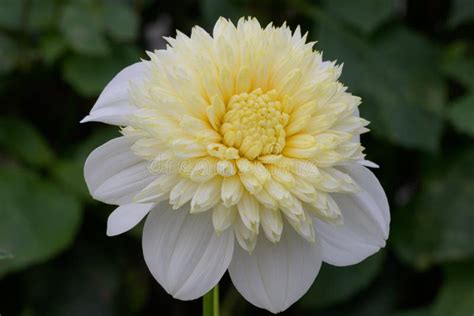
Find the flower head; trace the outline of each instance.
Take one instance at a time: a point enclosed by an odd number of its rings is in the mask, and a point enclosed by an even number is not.
[[[91,112],[83,121],[98,121],[121,126],[123,137],[112,140],[94,151],[86,161],[85,176],[91,193],[95,199],[120,206],[109,217],[108,234],[115,235],[130,229],[148,214],[143,233],[143,250],[148,267],[159,283],[173,296],[185,300],[200,297],[217,283],[227,268],[236,287],[245,298],[255,305],[276,312],[284,310],[305,293],[318,273],[322,260],[338,266],[357,263],[384,246],[388,235],[389,209],[383,189],[366,165],[359,135],[366,131],[367,121],[358,116],[359,98],[350,94],[338,80],[342,69],[333,62],[323,61],[320,53],[313,50],[313,43],[308,43],[298,27],[294,33],[285,25],[261,27],[256,19],[240,19],[236,26],[222,17],[216,24],[211,35],[199,27],[194,27],[190,37],[178,32],[176,38],[167,38],[168,48],[148,54],[150,58],[124,69],[105,88]]]

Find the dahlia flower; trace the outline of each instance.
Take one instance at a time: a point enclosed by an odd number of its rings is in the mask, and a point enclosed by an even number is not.
[[[383,248],[388,237],[390,216],[387,198],[378,180],[365,166],[377,166],[365,160],[359,134],[366,132],[367,121],[359,117],[360,98],[352,95],[338,79],[343,69],[334,62],[323,61],[321,52],[313,50],[314,43],[307,42],[299,27],[293,32],[284,24],[278,28],[270,24],[263,28],[255,18],[240,19],[236,25],[221,17],[210,35],[200,27],[193,27],[190,37],[178,32],[175,38],[167,38],[167,49],[148,52],[149,60],[143,60],[124,69],[106,86],[89,114],[82,122],[95,121],[120,126],[122,136],[111,140],[92,152],[85,163],[85,178],[91,195],[97,200],[118,206],[108,219],[107,234],[111,236],[126,232],[146,217],[142,239],[145,262],[154,277],[167,292],[177,299],[192,300],[202,296],[217,284],[227,269],[234,285],[244,298],[254,305],[275,313],[285,310],[302,296],[313,283],[323,262],[337,266],[354,265]]]

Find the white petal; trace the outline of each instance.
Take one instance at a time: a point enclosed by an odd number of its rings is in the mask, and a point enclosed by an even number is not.
[[[340,168],[350,175],[354,180],[364,191],[359,194],[367,199],[373,199],[379,209],[372,208],[371,213],[376,220],[383,233],[384,238],[387,239],[389,234],[390,214],[390,209],[386,195],[382,186],[374,174],[368,169],[357,164],[349,165]],[[367,205],[371,207],[375,205]]]
[[[355,264],[375,253],[381,248],[385,246],[385,241],[388,237],[389,230],[390,216],[388,201],[382,187],[376,177],[366,168],[357,164],[341,167],[341,170],[349,174],[360,187],[363,191],[352,194],[331,194],[338,205],[343,215],[343,225],[338,225],[332,224],[316,219],[314,223],[317,235],[322,240],[323,256],[324,261],[333,265],[339,266],[343,266]]]
[[[254,249],[256,245],[258,234],[258,232],[253,231],[248,228],[243,222],[240,216],[236,216],[233,227],[234,229],[235,236],[239,245],[245,250],[251,253]]]
[[[113,236],[118,235],[128,231],[137,225],[148,213],[154,206],[155,204],[151,203],[145,204],[139,204],[134,203],[130,204],[123,205],[117,208],[109,215],[107,223],[107,236]]]
[[[221,203],[220,203],[214,207],[212,214],[212,218],[215,231],[219,233],[225,230],[231,226],[234,222],[238,213],[236,206],[232,206],[228,207],[225,206]]]
[[[313,220],[312,216],[309,215],[311,214],[306,213],[305,215],[300,218],[296,220],[290,217],[286,216],[286,218],[295,231],[302,237],[306,239],[309,242],[315,242],[316,236],[315,238],[315,234]]]
[[[200,184],[195,193],[191,201],[191,213],[197,213],[209,210],[217,204],[220,200],[220,192],[222,180],[221,177],[216,177],[208,181]]]
[[[356,117],[360,117],[360,112],[358,107],[357,106],[354,110],[352,115]],[[358,134],[356,135],[354,135],[352,139],[353,142],[360,143],[360,135]]]
[[[189,206],[176,210],[172,210],[168,202],[163,202],[152,210],[146,220],[143,233],[143,249],[145,261],[152,274],[164,289],[175,298],[183,300],[190,300],[198,298],[206,293],[217,284],[227,269],[232,257],[234,245],[234,236],[232,230],[227,230],[218,235],[214,231],[210,212],[195,214],[189,214]]]
[[[147,168],[147,163],[130,151],[132,141],[126,137],[120,137],[112,140],[97,148],[90,154],[85,163],[84,172],[85,179],[90,193],[95,199],[106,203],[119,205],[131,203],[134,196],[151,182],[156,176],[150,174]]]
[[[261,210],[261,222],[264,232],[266,236],[270,241],[275,243],[279,241],[281,237],[283,226],[283,222],[280,210],[278,209],[271,209],[264,207]]]
[[[243,192],[243,188],[242,184],[238,175],[236,175],[229,177],[224,177],[222,184],[221,191],[221,198],[224,205],[228,207],[237,204],[240,200],[242,196]]]
[[[173,209],[177,209],[181,207],[191,200],[199,185],[199,184],[191,180],[184,178],[182,178],[173,188],[170,192],[170,196],[169,203],[173,205]]]
[[[241,199],[237,205],[240,217],[245,226],[252,231],[258,234],[260,219],[260,205],[256,199],[249,193],[245,191]]]
[[[379,165],[371,161],[367,160],[360,160],[362,161],[358,161],[358,163],[364,166],[371,168],[379,168]]]
[[[229,267],[229,271],[232,281],[239,292],[247,301],[258,307],[277,313],[285,310],[303,296],[312,284],[319,271],[322,261],[320,240],[310,243],[301,237],[286,224],[279,243],[271,243],[263,234],[259,234],[256,248],[251,254],[240,247],[235,247],[232,261]]]
[[[139,62],[125,68],[121,71],[109,82],[100,95],[89,115],[84,118],[81,123],[92,121],[104,122],[104,123],[116,125],[126,125],[127,121],[127,116],[137,109],[130,103],[129,96],[129,88],[130,82],[138,82],[143,80],[145,72],[146,66],[144,62]]]

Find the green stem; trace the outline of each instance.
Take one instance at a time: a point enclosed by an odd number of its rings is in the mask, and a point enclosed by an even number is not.
[[[217,284],[213,289],[203,296],[203,316],[219,316],[219,285]]]
[[[214,287],[213,294],[213,302],[214,316],[219,316],[220,312],[219,295],[219,286],[218,284]]]

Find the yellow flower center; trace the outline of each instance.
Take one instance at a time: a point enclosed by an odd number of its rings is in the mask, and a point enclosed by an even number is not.
[[[274,89],[264,94],[261,89],[257,89],[250,93],[242,93],[232,96],[227,107],[222,126],[220,128],[220,132],[223,137],[223,142],[226,146],[238,149],[240,155],[250,160],[252,160],[261,155],[278,154],[283,150],[285,143],[285,128],[289,118],[288,114],[282,112],[282,105],[277,97],[277,93]]]

